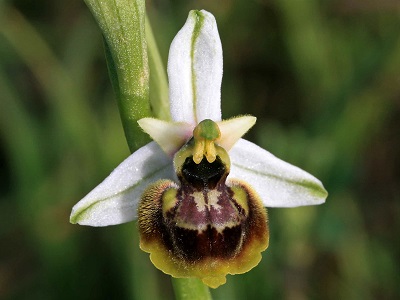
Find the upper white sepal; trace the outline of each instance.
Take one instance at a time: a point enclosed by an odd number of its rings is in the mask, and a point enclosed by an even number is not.
[[[220,109],[222,73],[223,68],[222,47],[215,19],[213,15],[203,10],[201,11],[191,11],[185,24],[176,36],[171,44],[168,61],[168,71],[171,114],[173,120],[177,122],[183,122],[190,123],[195,125],[205,119],[210,119],[214,121],[221,121],[221,107]]]

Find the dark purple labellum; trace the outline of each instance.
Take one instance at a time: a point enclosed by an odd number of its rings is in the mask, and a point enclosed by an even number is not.
[[[198,164],[194,163],[192,157],[186,158],[178,176],[181,183],[179,187],[171,181],[163,180],[149,187],[143,196],[139,208],[139,226],[141,237],[141,246],[143,250],[151,253],[151,258],[154,264],[163,271],[176,277],[199,277],[210,286],[215,287],[225,282],[225,275],[245,272],[257,265],[261,257],[260,252],[266,249],[268,245],[268,230],[266,212],[255,192],[243,182],[235,181],[225,184],[228,173],[226,166],[218,155],[216,160],[210,164],[205,158]]]

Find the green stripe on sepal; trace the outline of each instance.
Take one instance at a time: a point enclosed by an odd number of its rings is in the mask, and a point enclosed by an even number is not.
[[[252,143],[241,138],[229,153],[231,157],[232,164],[231,177],[242,179],[251,184],[255,190],[259,193],[265,206],[270,207],[291,207],[320,204],[324,202],[328,194],[320,181],[309,173],[278,158],[267,151]]]

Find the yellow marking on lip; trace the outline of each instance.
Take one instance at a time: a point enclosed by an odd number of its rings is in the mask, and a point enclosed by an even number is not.
[[[162,208],[164,214],[174,208],[178,201],[177,196],[176,198],[177,192],[178,190],[174,188],[169,188],[171,189],[166,190],[163,195]]]
[[[219,211],[220,211],[221,207],[218,203],[220,195],[222,194],[220,191],[216,190],[211,190],[208,194],[208,203],[207,205],[210,210],[211,206],[215,209]]]
[[[237,203],[244,211],[247,216],[249,209],[247,199],[248,197],[246,191],[240,186],[231,186],[231,189],[234,193],[233,198]],[[242,182],[241,185],[246,184]]]
[[[195,192],[190,196],[194,196],[193,197],[196,204],[196,206],[199,212],[204,212],[207,206],[207,204],[205,202],[205,198],[203,192]]]
[[[207,193],[207,197],[208,201],[206,204],[205,196],[203,192],[194,192],[192,195],[193,197],[199,212],[203,212],[206,208],[209,209],[212,207],[217,210],[221,210],[221,206],[218,203],[218,199],[222,193],[220,191],[216,190],[211,190]]]

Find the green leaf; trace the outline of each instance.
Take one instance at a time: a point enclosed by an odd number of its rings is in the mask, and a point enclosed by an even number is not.
[[[149,61],[150,71],[150,97],[151,109],[154,117],[167,121],[171,120],[170,112],[168,82],[167,83],[166,69],[163,63],[160,55],[158,49],[154,35],[148,18],[146,18],[145,27],[148,46]]]

